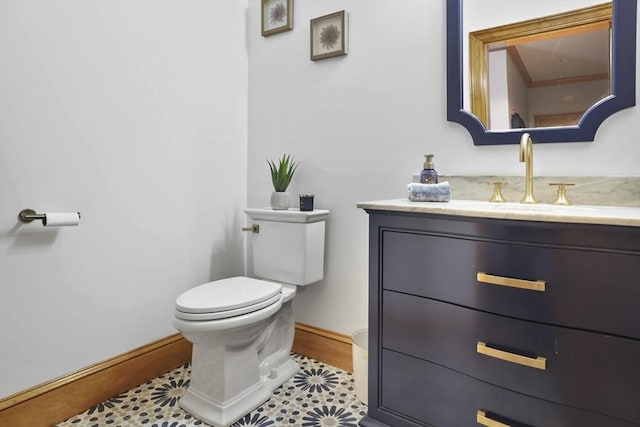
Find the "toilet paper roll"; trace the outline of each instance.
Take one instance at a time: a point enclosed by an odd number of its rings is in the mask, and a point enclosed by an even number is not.
[[[74,213],[44,213],[45,217],[43,220],[43,225],[48,227],[53,226],[77,226],[80,221],[80,215],[79,211]]]

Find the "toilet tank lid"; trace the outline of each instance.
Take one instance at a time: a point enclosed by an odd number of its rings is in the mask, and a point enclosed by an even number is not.
[[[245,212],[251,219],[258,220],[300,223],[310,223],[323,221],[329,216],[329,211],[317,209],[312,211],[301,211],[298,209],[291,208],[287,210],[274,210],[270,208],[250,208],[245,210]]]

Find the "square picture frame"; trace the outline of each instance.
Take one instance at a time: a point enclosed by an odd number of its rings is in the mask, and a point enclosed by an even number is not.
[[[318,17],[310,20],[310,60],[315,61],[333,57],[347,55],[348,53],[348,15],[346,10],[341,11]]]
[[[263,38],[279,33],[293,29],[293,0],[261,0],[261,29]]]

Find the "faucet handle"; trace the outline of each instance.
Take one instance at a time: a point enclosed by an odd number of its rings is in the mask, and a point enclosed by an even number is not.
[[[502,181],[494,181],[496,182],[491,182],[489,183],[494,185],[494,191],[492,196],[489,201],[490,202],[506,202],[506,200],[503,196],[501,192],[502,186],[506,186],[508,182]]]
[[[556,199],[552,202],[553,204],[558,205],[570,205],[572,204],[568,199],[566,196],[566,187],[576,185],[572,183],[549,183],[549,185],[554,186],[558,186],[558,191]]]

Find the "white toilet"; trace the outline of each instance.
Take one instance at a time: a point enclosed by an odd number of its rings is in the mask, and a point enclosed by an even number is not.
[[[254,275],[259,278],[235,277],[207,283],[188,290],[177,298],[173,324],[193,346],[190,386],[178,403],[181,407],[199,419],[216,427],[227,427],[271,397],[273,391],[296,373],[299,367],[290,356],[294,335],[294,320],[292,310],[292,300],[296,293],[296,287],[310,284],[323,279],[325,220],[330,212],[323,210],[304,212],[296,210],[275,210],[267,209],[245,209],[257,231],[252,234]]]

